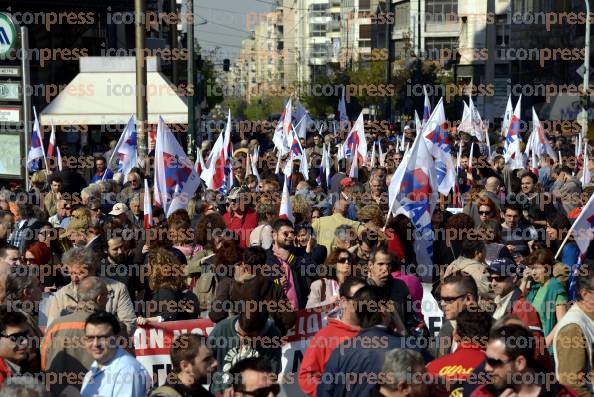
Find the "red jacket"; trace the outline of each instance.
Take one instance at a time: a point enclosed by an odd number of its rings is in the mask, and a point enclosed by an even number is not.
[[[427,366],[427,372],[434,376],[439,376],[439,381],[433,391],[434,396],[449,396],[452,389],[452,385],[458,385],[464,382],[474,370],[477,367],[484,361],[485,355],[480,346],[470,343],[461,343],[458,347],[455,352],[441,357],[430,362]],[[446,387],[443,387],[445,382]]]
[[[359,329],[354,328],[339,320],[335,319],[329,319],[328,325],[319,330],[311,339],[305,352],[303,358],[298,374],[298,381],[300,386],[304,393],[312,397],[316,397],[316,390],[327,362],[334,349],[344,341],[352,338],[359,333]]]
[[[240,241],[240,245],[243,249],[249,247],[249,238],[252,231],[258,224],[256,213],[253,211],[247,211],[242,218],[236,216],[232,217],[229,212],[224,214],[223,218],[228,229],[238,234]]]
[[[5,359],[0,358],[0,385],[4,384],[4,383],[8,377],[12,376],[12,373],[10,369],[4,360]]]

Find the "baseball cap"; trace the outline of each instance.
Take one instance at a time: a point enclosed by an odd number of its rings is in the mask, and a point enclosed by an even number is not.
[[[232,188],[227,198],[229,199],[227,200],[234,200],[239,199],[240,194],[245,193],[248,191],[242,187],[235,187],[233,188]]]
[[[488,266],[488,272],[498,275],[511,277],[512,276],[517,275],[518,267],[514,261],[510,258],[506,257],[497,258],[492,260]]]
[[[112,209],[109,213],[109,215],[117,216],[121,214],[126,213],[128,210],[128,208],[126,204],[120,203],[116,203],[112,208]]]

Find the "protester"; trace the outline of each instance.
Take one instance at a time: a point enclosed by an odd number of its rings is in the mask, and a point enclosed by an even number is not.
[[[462,272],[457,272],[445,278],[440,285],[439,298],[444,315],[441,327],[435,345],[430,353],[436,358],[438,358],[455,351],[455,341],[453,338],[454,325],[453,323],[464,309],[471,307],[476,307],[478,300],[478,291],[475,280],[469,275]]]
[[[578,396],[574,391],[557,383],[551,383],[549,378],[545,377],[535,360],[534,356],[535,343],[529,331],[520,325],[508,325],[496,329],[491,332],[486,351],[486,364],[485,368],[490,377],[490,383],[486,383],[478,387],[470,396],[475,397],[509,395],[545,395],[554,397],[567,396]]]
[[[54,295],[48,304],[47,320],[49,325],[65,311],[63,310],[70,310],[77,305],[78,301],[77,290],[81,281],[90,276],[96,275],[97,258],[94,252],[86,248],[76,247],[65,253],[62,260],[67,270],[71,280],[69,284],[59,289]],[[111,313],[115,314],[119,320],[124,324],[127,335],[133,335],[136,325],[136,317],[131,299],[124,284],[107,277],[100,277],[106,283],[108,291],[108,300],[106,304],[106,310]]]
[[[213,397],[204,386],[209,381],[212,374],[218,364],[211,349],[207,345],[205,336],[193,334],[178,335],[171,344],[170,355],[172,367],[172,376],[168,376],[167,380],[165,384],[152,390],[148,396],[153,397]]]
[[[65,389],[72,387],[79,392],[82,385],[82,378],[93,362],[93,358],[82,344],[73,344],[69,342],[76,340],[83,341],[85,336],[85,322],[89,315],[98,310],[104,310],[107,302],[108,292],[105,282],[100,277],[88,277],[80,282],[78,290],[78,302],[72,313],[61,316],[51,323],[46,330],[44,339],[41,349],[41,368],[54,376],[70,377],[78,381],[69,383],[59,382],[49,385],[52,396],[60,396]]]
[[[342,284],[339,289],[341,312],[340,319],[330,318],[327,325],[319,330],[311,339],[305,352],[299,370],[299,385],[304,392],[311,397],[317,396],[317,387],[320,382],[323,371],[328,360],[334,349],[344,341],[353,337],[359,333],[359,322],[355,312],[355,307],[352,300],[356,292],[367,284],[364,279],[353,277],[349,277]]]
[[[212,346],[218,365],[217,371],[213,374],[215,381],[210,384],[210,392],[218,395],[235,382],[230,371],[233,364],[245,358],[262,356],[268,358],[271,362],[271,372],[278,374],[281,369],[281,334],[266,311],[241,312],[238,316],[230,317],[218,323],[208,336],[208,346]]]
[[[361,328],[361,332],[350,340],[334,349],[327,362],[317,389],[317,397],[336,396],[365,396],[369,394],[375,385],[366,381],[365,375],[371,373],[380,373],[386,352],[395,348],[403,349],[415,346],[411,340],[393,333],[382,324],[384,315],[395,309],[387,306],[391,303],[386,304],[379,289],[373,286],[364,286],[354,294],[353,299],[356,306],[355,312]],[[383,341],[381,350],[377,345],[373,346],[373,342]],[[349,374],[348,378],[338,376],[342,374]]]
[[[121,331],[119,322],[113,314],[103,311],[92,313],[85,321],[85,343],[88,351],[94,360],[85,376],[81,389],[81,397],[92,397],[98,395],[106,397],[144,397],[149,390],[151,382],[150,376],[146,370],[136,359],[117,344],[117,336]]]
[[[265,357],[249,357],[236,362],[229,371],[233,380],[232,386],[226,392],[225,397],[263,396],[270,397],[276,397],[280,392],[280,387],[276,380],[275,372],[272,363]]]
[[[492,318],[490,313],[475,307],[471,309],[467,308],[461,311],[456,318],[456,324],[453,334],[453,339],[457,346],[454,352],[431,361],[427,366],[427,372],[435,377],[439,377],[439,385],[435,387],[432,394],[438,396],[448,396],[456,390],[461,390],[461,384],[467,380],[474,369],[482,363],[485,358],[484,350],[486,349],[486,343],[491,327]]]
[[[567,306],[568,298],[566,290],[552,274],[552,270],[555,263],[553,253],[549,250],[545,248],[536,250],[528,257],[528,268],[525,276],[529,281],[529,290],[527,294],[527,299],[534,307],[538,313],[542,324],[543,332],[546,338],[546,342],[550,353],[553,353],[552,345],[554,334],[553,330],[555,326],[563,317],[567,311]]]
[[[420,353],[410,349],[395,349],[386,353],[383,366],[381,373],[384,374],[384,379],[380,380],[373,390],[369,393],[368,397],[421,397],[427,395],[428,388],[424,381],[426,373],[424,365],[423,357]]]
[[[592,373],[593,366],[591,348],[594,342],[594,274],[590,263],[576,279],[577,300],[558,323],[554,335],[553,344],[556,367],[555,373],[560,383],[575,390],[579,396],[591,396],[594,392],[592,381],[588,378]]]
[[[336,303],[339,298],[339,288],[349,276],[354,275],[354,265],[353,257],[346,249],[338,248],[332,252],[323,265],[318,268],[320,274],[320,278],[312,283],[310,287],[310,291],[306,307],[309,308]]]

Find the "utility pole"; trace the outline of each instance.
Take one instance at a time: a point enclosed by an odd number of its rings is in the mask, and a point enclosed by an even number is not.
[[[193,0],[187,0],[187,10],[189,18],[187,18],[188,22],[187,31],[188,60],[187,73],[187,81],[188,87],[193,87],[192,94],[188,96],[187,104],[188,106],[188,123],[187,146],[188,144],[187,153],[191,158],[195,158],[196,150],[195,144],[196,140],[195,127],[195,94],[196,86],[195,82],[194,45],[194,17]]]
[[[177,24],[170,24],[170,46],[172,51],[178,47],[178,43]],[[177,85],[178,83],[178,74],[177,61],[171,61],[172,71],[172,82]],[[170,0],[170,12],[177,13],[177,7],[176,0]]]
[[[387,64],[386,81],[387,85],[390,85],[392,80],[392,65],[394,58],[394,53],[393,48],[391,44],[391,40],[393,29],[394,23],[387,23],[390,19],[389,16],[394,16],[395,4],[389,0],[387,10],[388,14],[386,19],[386,35],[387,57]],[[392,99],[390,95],[386,95],[386,102],[385,117],[390,123],[392,118]]]
[[[135,36],[136,58],[136,107],[138,160],[143,165],[147,147],[146,141],[147,119],[147,102],[146,93],[147,78],[144,54],[145,42],[145,28],[143,23],[145,11],[145,0],[135,0]]]
[[[586,104],[587,106],[586,111],[588,110],[590,103],[589,81],[590,67],[590,22],[589,24],[590,9],[589,0],[585,0],[586,10],[587,16],[585,26],[585,45],[584,68],[584,75],[583,80],[584,92],[586,96]]]

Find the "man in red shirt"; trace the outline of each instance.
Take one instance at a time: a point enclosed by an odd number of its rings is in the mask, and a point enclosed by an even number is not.
[[[298,374],[298,381],[302,391],[311,397],[316,397],[317,391],[317,386],[321,379],[326,363],[334,349],[343,342],[354,337],[359,331],[358,322],[352,302],[352,296],[361,288],[366,285],[365,280],[358,278],[352,277],[345,280],[339,289],[340,303],[342,310],[342,315],[340,319],[329,318],[327,326],[319,330],[317,334],[310,340],[309,345],[304,354],[303,359]]]
[[[240,239],[240,246],[246,249],[249,245],[249,238],[252,231],[258,224],[256,213],[251,207],[251,197],[246,189],[237,187],[230,190],[228,197],[228,211],[223,217],[228,229],[236,232]]]
[[[454,340],[457,344],[457,348],[454,352],[432,361],[427,366],[427,372],[435,377],[434,382],[434,396],[449,396],[453,389],[461,388],[461,384],[469,379],[469,377],[475,368],[481,364],[485,358],[484,351],[491,326],[492,320],[491,314],[476,307],[471,307],[463,310],[457,317],[456,327],[453,333]]]

